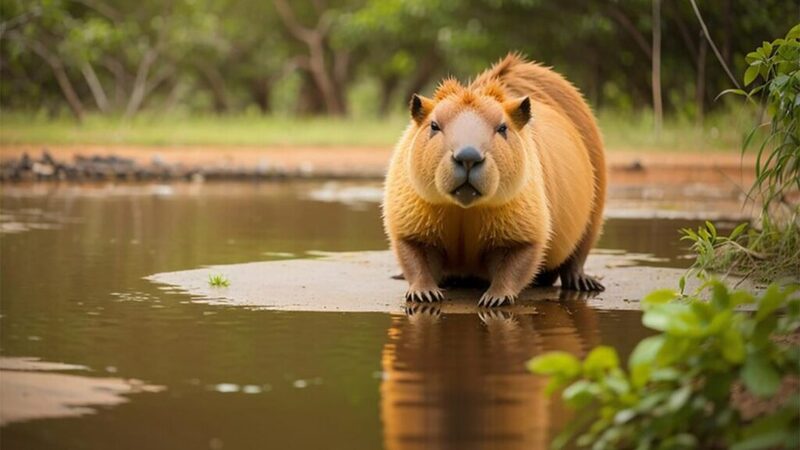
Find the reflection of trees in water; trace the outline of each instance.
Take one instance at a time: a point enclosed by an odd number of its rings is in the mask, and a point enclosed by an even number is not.
[[[595,313],[580,299],[561,299],[566,301],[542,303],[536,315],[518,315],[508,312],[488,310],[478,314],[442,314],[435,305],[410,304],[406,316],[393,316],[382,355],[382,366],[385,378],[381,386],[381,409],[385,449],[454,448],[508,448],[543,449],[568,418],[567,412],[544,393],[545,380],[527,373],[525,364],[530,358],[545,351],[560,350],[581,354],[598,343]]]

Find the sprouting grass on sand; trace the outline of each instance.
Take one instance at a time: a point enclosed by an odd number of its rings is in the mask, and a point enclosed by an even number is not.
[[[230,281],[227,278],[220,274],[210,274],[209,277],[209,285],[212,287],[227,287],[230,285]]]

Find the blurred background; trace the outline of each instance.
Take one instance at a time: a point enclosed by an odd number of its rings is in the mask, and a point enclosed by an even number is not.
[[[307,144],[390,145],[404,122],[407,101],[413,92],[430,93],[442,76],[451,75],[467,80],[510,51],[518,51],[561,72],[582,90],[601,118],[601,124],[611,147],[685,147],[738,148],[743,131],[751,126],[753,111],[741,107],[740,98],[715,99],[722,90],[734,87],[706,41],[690,1],[502,0],[168,0],[0,0],[0,109],[4,125],[0,142],[179,144]],[[722,58],[738,78],[745,68],[744,55],[762,42],[783,35],[800,17],[798,3],[790,0],[710,0],[697,3]],[[316,124],[300,133],[283,133],[299,120]]]

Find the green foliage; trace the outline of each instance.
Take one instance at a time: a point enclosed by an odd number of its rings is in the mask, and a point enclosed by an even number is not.
[[[53,0],[0,0],[0,79],[0,102],[4,109],[40,108],[55,116],[66,109],[66,88],[73,90],[78,100],[72,109],[108,112],[168,111],[178,105],[193,112],[242,112],[254,107],[266,114],[276,110],[302,114],[333,113],[322,100],[322,85],[332,84],[346,104],[350,91],[366,81],[378,86],[371,98],[362,100],[384,115],[403,109],[413,91],[429,91],[442,76],[470,77],[511,50],[518,50],[566,74],[597,108],[620,109],[632,114],[651,108],[651,1],[564,0],[557,2],[522,0],[343,0],[314,1],[208,0],[103,0],[81,1]],[[723,109],[709,94],[723,89],[727,80],[721,71],[710,70],[712,59],[687,2],[665,2],[661,18],[663,35],[681,37],[662,41],[661,60],[665,107],[671,114],[693,121],[703,115],[703,109]],[[786,29],[796,20],[796,6],[785,0],[738,0],[725,8],[703,7],[704,16],[726,47],[726,57],[739,68],[752,42]],[[288,4],[291,18],[278,13],[277,4]],[[358,108],[346,105],[347,113]]]
[[[719,235],[714,225],[708,222],[697,230],[682,229],[682,240],[689,240],[698,257],[689,272],[704,278],[710,271],[742,274],[763,281],[774,280],[785,277],[797,278],[800,274],[800,202],[788,198],[787,194],[800,190],[800,24],[793,27],[784,38],[764,43],[746,56],[747,68],[744,74],[744,84],[751,87],[759,77],[764,82],[746,92],[741,89],[724,91],[745,96],[749,99],[760,96],[770,117],[769,132],[765,134],[757,148],[756,178],[749,194],[762,202],[761,224],[758,228],[745,223],[739,225],[727,236]],[[759,127],[755,127],[746,137],[741,151],[747,151],[759,135]]]
[[[219,274],[210,274],[208,282],[211,287],[228,287],[230,284],[229,280],[223,275]]]
[[[764,83],[753,87],[749,91],[735,90],[726,91],[752,98],[760,95],[771,118],[768,133],[757,146],[756,180],[750,193],[758,193],[763,201],[764,212],[769,213],[769,208],[774,201],[785,202],[785,193],[794,190],[800,190],[800,24],[796,24],[785,37],[764,43],[745,57],[748,66],[744,74],[744,84],[749,87],[760,77]],[[760,127],[756,127],[749,134],[743,144],[743,151],[748,151]],[[800,211],[800,205],[788,205],[796,212]]]
[[[777,396],[783,378],[800,376],[800,351],[790,342],[800,331],[800,299],[795,294],[797,287],[780,287],[771,284],[759,298],[743,291],[730,291],[722,282],[710,281],[702,290],[710,299],[696,297],[684,298],[669,290],[655,291],[643,299],[643,325],[659,333],[638,343],[628,361],[627,369],[622,366],[614,349],[601,346],[592,350],[583,361],[567,353],[549,353],[532,359],[527,366],[534,373],[550,376],[549,391],[562,389],[562,399],[577,412],[576,425],[564,431],[553,444],[559,449],[573,440],[577,446],[598,450],[651,449],[707,449],[720,448],[743,449],[796,448],[800,443],[796,430],[800,416],[800,398],[796,392],[787,397]],[[740,388],[748,396],[778,403],[775,409],[752,420],[745,420],[740,406],[732,402],[732,392]]]
[[[784,279],[796,280],[800,273],[800,228],[791,224],[798,222],[796,217],[792,218],[787,226],[778,226],[766,216],[762,216],[760,227],[756,228],[747,223],[742,223],[737,226],[727,235],[719,234],[715,226],[708,221],[696,230],[687,228],[680,230],[682,235],[681,239],[691,242],[691,250],[696,253],[696,259],[687,275],[707,279],[710,273],[734,274],[765,282]],[[682,278],[681,288],[686,284]]]

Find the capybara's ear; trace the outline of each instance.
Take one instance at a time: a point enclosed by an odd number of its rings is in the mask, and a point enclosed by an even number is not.
[[[519,129],[523,128],[529,121],[531,117],[531,106],[529,97],[524,97],[504,102],[503,106],[516,128]]]
[[[427,116],[433,108],[434,104],[433,100],[420,95],[414,94],[411,99],[410,104],[410,112],[412,117],[416,122],[418,124],[422,123]]]

